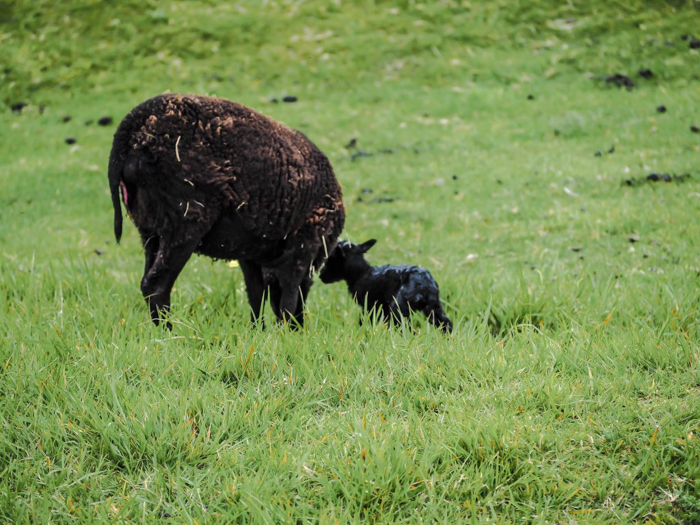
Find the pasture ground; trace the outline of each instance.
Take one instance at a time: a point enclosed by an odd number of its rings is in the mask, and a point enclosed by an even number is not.
[[[700,49],[690,49],[700,30],[698,3],[677,1],[389,2],[360,1],[118,2],[22,0],[0,3],[0,40],[4,54],[0,82],[0,522],[305,522],[691,523],[700,521],[700,409],[699,294],[700,132]],[[121,246],[114,243],[105,168],[116,123],[137,103],[163,90],[214,94],[243,103],[306,133],[330,158],[343,187],[348,214],[345,238],[380,240],[368,257],[374,264],[411,263],[428,267],[437,279],[456,331],[447,338],[418,320],[416,333],[369,323],[358,326],[359,311],[342,285],[312,287],[305,329],[295,334],[279,326],[251,331],[241,272],[225,263],[194,257],[175,285],[172,333],[151,326],[139,291],[142,257],[135,229],[128,223]],[[604,79],[619,72],[632,78],[635,88],[616,87]],[[650,173],[668,174],[672,181],[645,181]],[[105,115],[115,119],[109,127],[96,124]]]

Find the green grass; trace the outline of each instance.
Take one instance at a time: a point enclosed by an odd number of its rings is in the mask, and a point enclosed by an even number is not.
[[[5,57],[0,76],[0,358],[0,522],[190,522],[693,523],[700,520],[700,307],[697,218],[700,206],[700,137],[688,128],[700,124],[699,53],[680,37],[698,30],[698,2],[326,2],[118,2],[26,2],[0,3],[0,40]],[[313,286],[304,330],[251,329],[241,274],[224,263],[194,257],[175,284],[172,333],[151,326],[139,288],[143,260],[136,231],[128,224],[121,246],[114,244],[106,168],[114,128],[84,123],[110,114],[117,121],[138,102],[165,90],[214,94],[244,103],[305,132],[330,158],[344,189],[348,218],[344,236],[357,241],[378,238],[370,262],[421,264],[436,276],[456,331],[447,338],[417,319],[415,333],[364,322],[343,285]],[[691,174],[686,183],[623,184],[652,172]],[[628,73],[638,85],[629,91],[605,85],[606,74]],[[368,155],[354,159],[344,146],[353,137]],[[288,93],[300,97],[296,104],[272,103]],[[653,69],[653,80],[636,77],[642,67]],[[15,102],[29,103],[20,115],[9,110]]]

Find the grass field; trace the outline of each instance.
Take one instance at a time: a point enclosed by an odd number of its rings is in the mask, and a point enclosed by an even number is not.
[[[589,1],[360,1],[120,2],[19,0],[0,3],[0,300],[0,522],[343,523],[347,522],[536,523],[700,523],[700,261],[700,134],[690,130],[700,124],[700,50],[690,46],[700,35],[700,7],[697,2]],[[416,318],[416,333],[358,321],[360,312],[343,285],[313,285],[305,328],[297,333],[276,325],[252,331],[241,272],[225,263],[194,257],[175,284],[172,333],[152,326],[139,289],[143,259],[136,230],[128,223],[121,246],[114,243],[106,170],[115,125],[136,103],[163,91],[213,94],[244,103],[305,133],[330,157],[343,189],[348,216],[344,238],[380,240],[368,257],[375,264],[420,263],[435,275],[456,330],[447,338]],[[604,79],[619,72],[632,78],[635,88],[615,87]],[[671,182],[646,181],[650,173],[674,175]],[[96,124],[104,115],[115,119],[109,127]],[[651,68],[652,79],[636,74]]]

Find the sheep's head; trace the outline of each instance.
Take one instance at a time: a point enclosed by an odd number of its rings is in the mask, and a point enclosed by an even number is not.
[[[322,282],[327,283],[333,283],[347,278],[354,270],[363,269],[369,266],[364,259],[364,254],[377,242],[376,239],[371,239],[361,244],[355,244],[348,241],[339,240],[335,248],[329,256],[319,276]]]

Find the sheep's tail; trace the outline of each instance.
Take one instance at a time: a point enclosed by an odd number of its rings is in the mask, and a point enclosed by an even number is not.
[[[114,232],[117,243],[119,243],[122,235],[122,229],[123,219],[120,198],[120,181],[123,169],[123,164],[119,158],[118,150],[120,150],[116,138],[110,156],[108,171],[108,176],[111,195],[114,212]]]

